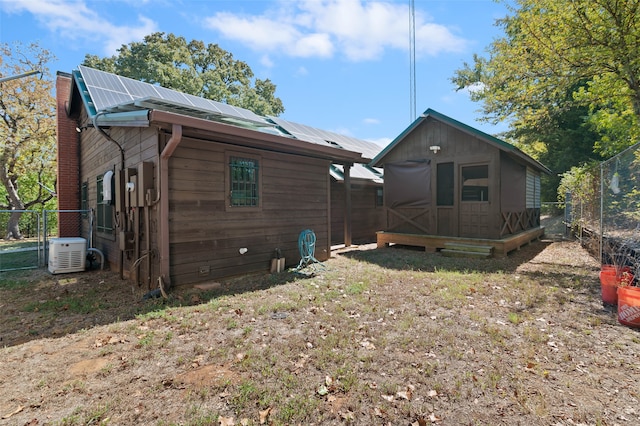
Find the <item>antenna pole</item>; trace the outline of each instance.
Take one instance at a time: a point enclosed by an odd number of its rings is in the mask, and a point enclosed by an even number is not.
[[[416,60],[415,53],[416,49],[415,42],[415,4],[414,0],[409,0],[410,6],[410,20],[409,24],[410,30],[410,44],[409,48],[410,52],[410,121],[413,122],[416,118]]]

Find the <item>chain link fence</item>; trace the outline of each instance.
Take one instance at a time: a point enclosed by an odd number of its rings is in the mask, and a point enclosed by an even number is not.
[[[601,214],[600,233],[602,237],[601,246],[601,258],[603,263],[610,264],[620,267],[628,266],[635,270],[640,267],[640,144],[636,144],[601,164]]]
[[[636,276],[640,274],[640,142],[606,161],[588,168],[584,168],[577,177],[571,192],[566,194],[566,220],[573,233],[590,253],[599,258],[602,264],[611,264],[617,266],[628,266],[636,272]]]
[[[83,231],[83,220],[91,218],[91,210],[45,210],[41,211],[29,210],[0,210],[0,230],[3,234],[0,239],[0,272],[29,269],[35,269],[48,266],[48,239],[58,237],[59,228],[66,236],[81,236],[87,238]],[[8,239],[10,229],[14,231]],[[19,231],[19,238],[15,238],[15,234]],[[87,223],[93,223],[89,219]]]

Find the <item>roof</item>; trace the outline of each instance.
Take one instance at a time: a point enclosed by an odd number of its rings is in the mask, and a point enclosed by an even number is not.
[[[382,149],[380,146],[374,143],[349,136],[319,129],[306,125],[290,121],[277,117],[267,117],[283,131],[299,139],[311,142],[333,146],[362,153],[363,157],[370,159],[374,158]]]
[[[510,155],[519,159],[535,169],[552,175],[552,171],[542,164],[525,153],[515,146],[511,144],[456,120],[432,109],[428,109],[419,117],[375,157],[368,165],[375,167],[381,167],[385,156],[407,137],[416,128],[430,117],[439,121],[443,122],[464,132],[480,139],[496,147],[502,151]]]
[[[207,131],[228,134],[227,140],[276,151],[285,151],[329,159],[338,163],[366,163],[371,157],[362,158],[362,152],[355,151],[356,143],[345,147],[325,141],[319,143],[309,138],[301,138],[284,130],[271,119],[260,116],[246,109],[195,96],[125,77],[87,67],[82,65],[72,72],[72,83],[71,98],[68,109],[73,109],[78,94],[90,118],[100,127],[148,127],[151,122],[174,123]]]
[[[345,135],[316,128],[306,125],[290,121],[277,117],[268,117],[271,121],[277,125],[279,129],[296,138],[317,144],[336,147],[361,153],[363,157],[370,160],[383,148],[374,143]],[[374,168],[364,164],[355,164],[350,170],[350,177],[356,179],[370,180],[376,183],[382,183],[383,179],[383,170],[378,168]],[[338,165],[334,165],[331,169],[331,176],[337,180],[344,180],[344,168]]]

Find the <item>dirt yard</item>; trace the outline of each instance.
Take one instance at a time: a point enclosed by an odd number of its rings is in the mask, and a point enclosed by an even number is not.
[[[564,240],[550,228],[546,238],[522,248],[505,259],[454,259],[406,248],[353,250],[337,253],[321,268],[213,282],[206,289],[182,288],[171,293],[169,299],[143,297],[148,289],[130,285],[111,272],[98,271],[53,276],[41,271],[0,277],[0,425],[296,425],[579,425],[640,425],[640,332],[618,324],[615,309],[600,302],[597,262],[575,242]]]

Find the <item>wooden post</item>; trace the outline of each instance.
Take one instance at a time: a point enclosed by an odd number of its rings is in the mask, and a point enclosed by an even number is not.
[[[344,242],[346,248],[352,245],[352,214],[351,185],[350,171],[351,165],[345,163],[344,168],[345,201],[344,218]]]

